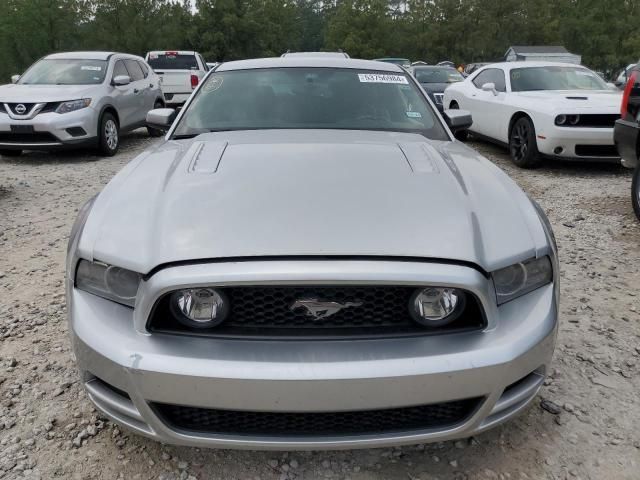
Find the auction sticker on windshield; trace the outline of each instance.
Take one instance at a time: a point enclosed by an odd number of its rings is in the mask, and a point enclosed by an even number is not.
[[[361,83],[380,83],[403,84],[408,84],[408,81],[406,77],[401,75],[385,74],[362,73],[357,75]]]

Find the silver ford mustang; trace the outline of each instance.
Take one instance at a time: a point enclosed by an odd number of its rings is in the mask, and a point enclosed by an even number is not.
[[[469,127],[470,115],[458,110],[440,115],[413,77],[394,64],[349,59],[285,57],[224,63],[211,71],[179,114],[165,108],[148,113],[148,123],[168,131],[165,141],[131,161],[99,194],[82,208],[69,240],[67,287],[70,328],[79,369],[90,399],[105,415],[141,434],[169,443],[207,447],[266,449],[334,449],[430,442],[474,435],[518,414],[534,399],[548,369],[556,337],[559,293],[557,255],[553,234],[544,213],[498,167],[454,139],[452,130]]]

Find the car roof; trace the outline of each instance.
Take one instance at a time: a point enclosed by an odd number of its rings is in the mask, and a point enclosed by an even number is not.
[[[347,54],[343,52],[287,52],[283,54],[282,53],[281,57],[312,57],[333,58],[350,58]]]
[[[117,54],[116,52],[96,51],[77,51],[75,52],[64,52],[56,53],[48,55],[43,58],[50,59],[71,59],[94,60],[107,60],[113,55]],[[133,57],[135,55],[130,55]]]
[[[293,68],[297,67],[338,68],[383,71],[397,73],[405,73],[404,69],[397,65],[378,61],[353,59],[329,57],[293,57],[284,57],[264,58],[234,61],[223,63],[216,69],[217,72],[224,71],[269,68]]]
[[[543,67],[550,66],[571,67],[575,67],[588,68],[584,66],[579,64],[558,62],[542,61],[512,61],[510,62],[504,62],[490,63],[484,66],[483,69],[485,68],[492,67],[509,69],[518,68],[524,68]]]
[[[167,53],[168,52],[175,53],[179,55],[195,55],[196,53],[195,51],[175,50],[170,49],[167,49],[163,50],[148,51],[147,54],[152,54],[163,55]]]

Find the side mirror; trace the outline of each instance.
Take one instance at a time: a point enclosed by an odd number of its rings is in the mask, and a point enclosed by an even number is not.
[[[471,113],[468,111],[456,109],[448,109],[444,111],[444,118],[447,125],[453,133],[460,131],[465,130],[472,126],[473,122]]]
[[[11,76],[11,82],[14,84],[16,84],[19,80],[21,76],[16,74]]]
[[[498,93],[496,89],[495,84],[491,82],[490,82],[482,85],[482,90],[484,91],[491,92],[495,95],[499,94]]]
[[[169,108],[160,108],[151,110],[147,113],[146,120],[146,124],[150,127],[160,130],[167,131],[171,126],[177,115],[176,110]]]
[[[624,86],[624,82],[620,81],[621,80],[617,80],[612,84],[617,88],[622,88]]]
[[[131,83],[131,78],[127,75],[119,75],[115,77],[114,76],[112,83],[115,86],[125,86]]]

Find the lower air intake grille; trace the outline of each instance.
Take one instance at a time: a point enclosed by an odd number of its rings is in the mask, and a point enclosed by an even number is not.
[[[0,132],[0,143],[29,143],[33,144],[44,143],[60,143],[59,139],[47,132],[16,133],[4,132]]]
[[[378,410],[335,412],[263,412],[220,410],[164,404],[154,404],[154,408],[161,418],[171,427],[178,430],[198,432],[210,434],[279,436],[289,435],[308,436],[330,436],[375,434],[447,427],[460,423],[469,417],[479,405],[480,398],[428,405]]]
[[[615,145],[576,145],[575,152],[577,156],[594,157],[619,157],[619,154]]]

